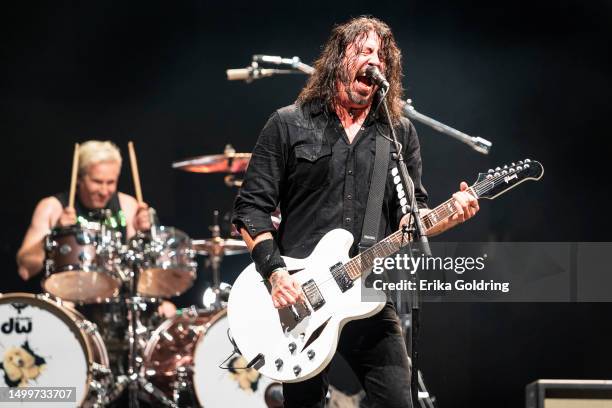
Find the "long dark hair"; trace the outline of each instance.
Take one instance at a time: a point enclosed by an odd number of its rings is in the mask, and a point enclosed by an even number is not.
[[[319,101],[326,105],[328,109],[333,109],[338,94],[337,81],[350,81],[344,60],[346,50],[348,45],[355,43],[358,45],[359,39],[365,39],[369,31],[374,31],[381,40],[380,57],[384,62],[384,74],[390,85],[387,97],[387,101],[392,121],[397,124],[401,115],[403,89],[401,83],[402,72],[401,63],[401,54],[389,26],[380,20],[369,16],[362,16],[353,19],[343,24],[335,26],[330,37],[324,46],[321,54],[314,64],[315,72],[309,79],[307,83],[298,96],[296,103],[302,105],[315,101]]]

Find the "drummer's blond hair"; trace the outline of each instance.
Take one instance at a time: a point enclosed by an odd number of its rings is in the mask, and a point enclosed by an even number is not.
[[[117,162],[121,168],[122,160],[119,148],[112,141],[105,141],[91,140],[84,143],[79,146],[79,177],[85,175],[90,165],[106,162]]]

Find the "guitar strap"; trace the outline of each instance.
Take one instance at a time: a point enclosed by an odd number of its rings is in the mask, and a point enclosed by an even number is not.
[[[382,135],[378,135],[376,139],[376,146],[374,167],[371,179],[369,192],[366,211],[362,229],[362,235],[359,244],[359,252],[362,252],[376,243],[378,239],[382,206],[385,191],[388,168],[390,148],[390,141]]]

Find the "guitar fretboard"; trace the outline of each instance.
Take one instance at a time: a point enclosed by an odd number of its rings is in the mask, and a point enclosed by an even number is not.
[[[351,279],[355,280],[361,276],[362,272],[367,270],[373,267],[375,258],[385,258],[397,252],[402,247],[408,244],[410,240],[409,234],[400,229],[358,255],[347,262],[344,266],[346,272]],[[427,235],[437,225],[457,212],[453,197],[438,206],[426,215],[422,216],[421,220],[426,230]],[[490,189],[494,180],[485,180],[467,189],[466,191],[478,198],[480,194]]]

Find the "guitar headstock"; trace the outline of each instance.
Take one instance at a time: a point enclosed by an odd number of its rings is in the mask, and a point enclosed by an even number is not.
[[[486,173],[479,173],[478,178],[473,188],[480,198],[492,199],[521,183],[527,180],[538,180],[544,175],[544,168],[539,162],[528,159],[493,169],[491,169]]]

